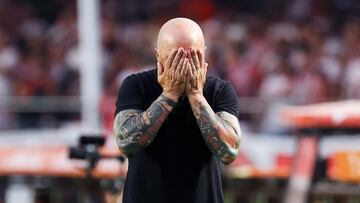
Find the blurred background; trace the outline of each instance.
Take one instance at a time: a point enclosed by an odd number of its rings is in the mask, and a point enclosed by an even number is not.
[[[241,112],[240,122],[244,136],[240,155],[232,165],[223,167],[225,201],[229,203],[237,202],[262,203],[269,202],[360,203],[360,1],[352,0],[129,0],[0,0],[0,203],[121,202],[121,188],[126,174],[127,162],[121,159],[112,134],[115,101],[121,81],[131,73],[154,68],[156,64],[154,50],[157,33],[163,23],[171,18],[181,16],[191,18],[200,24],[205,35],[207,49],[208,73],[230,81],[238,93]],[[106,143],[81,142],[80,136],[102,136]],[[70,146],[77,146],[78,153],[70,158]]]

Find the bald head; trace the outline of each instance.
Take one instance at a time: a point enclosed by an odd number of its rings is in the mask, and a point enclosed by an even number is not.
[[[175,18],[166,22],[161,28],[158,35],[157,44],[157,54],[158,60],[163,58],[169,55],[172,49],[176,49],[182,46],[186,50],[193,48],[198,49],[203,53],[204,53],[205,46],[204,37],[201,29],[199,25],[195,22],[189,19],[185,18]]]

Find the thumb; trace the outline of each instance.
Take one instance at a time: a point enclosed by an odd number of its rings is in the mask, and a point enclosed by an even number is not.
[[[161,76],[163,74],[164,70],[164,68],[160,62],[158,62],[157,65],[157,70],[158,76]]]
[[[204,75],[203,73],[204,81],[206,81],[206,79],[207,75],[206,77],[207,73],[208,63],[205,63],[204,70]]]

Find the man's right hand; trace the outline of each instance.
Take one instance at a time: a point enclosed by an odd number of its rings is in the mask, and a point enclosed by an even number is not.
[[[184,94],[186,82],[187,67],[190,61],[187,58],[187,54],[184,49],[180,47],[179,49],[173,49],[169,56],[165,61],[164,64],[162,62],[158,62],[158,83],[162,86],[163,90],[163,94],[176,102],[177,102],[179,97]]]

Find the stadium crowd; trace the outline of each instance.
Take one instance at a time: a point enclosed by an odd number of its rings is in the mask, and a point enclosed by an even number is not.
[[[122,80],[131,73],[155,66],[154,48],[159,25],[171,17],[184,16],[197,20],[201,25],[205,34],[209,67],[209,73],[231,81],[240,97],[251,97],[267,99],[282,98],[294,98],[302,103],[312,103],[331,100],[360,98],[360,39],[359,2],[348,0],[333,0],[325,4],[312,0],[231,1],[191,0],[148,1],[144,0],[129,1],[103,0],[101,4],[101,38],[103,58],[103,83],[104,97],[115,97]],[[13,1],[1,0],[0,5],[0,103],[6,96],[79,96],[79,74],[77,60],[77,21],[75,1],[63,0],[42,1],[34,0],[30,1],[18,0]],[[20,113],[17,117],[4,115],[4,108],[0,110],[0,129],[10,125],[21,127],[37,127],[24,125],[14,124],[24,116],[25,121],[34,120],[34,113],[30,116]],[[278,6],[267,7],[268,4],[277,4]]]

